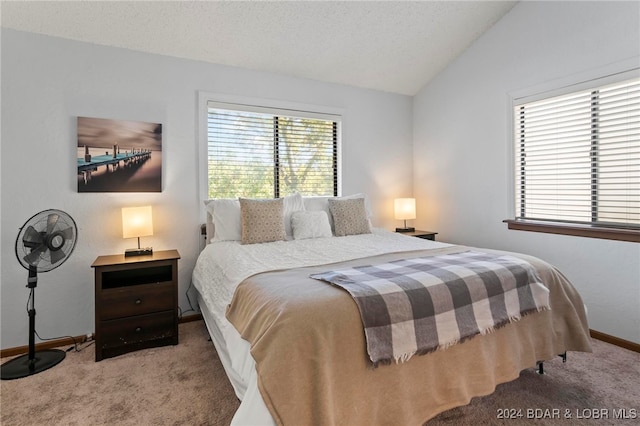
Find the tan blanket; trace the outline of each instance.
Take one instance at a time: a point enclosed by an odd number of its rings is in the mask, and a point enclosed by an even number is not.
[[[368,354],[374,366],[408,360],[415,354],[422,355],[460,343],[480,334],[486,334],[525,315],[549,309],[549,291],[539,280],[533,266],[521,259],[510,256],[500,256],[474,251],[467,251],[439,256],[411,257],[390,262],[329,271],[311,276],[342,288],[350,293],[359,309],[364,328]]]
[[[384,425],[388,424],[419,425],[445,410],[468,403],[472,397],[492,393],[497,384],[516,379],[521,370],[535,366],[537,361],[550,359],[566,351],[591,351],[588,328],[581,298],[571,284],[555,269],[536,258],[510,253],[528,261],[535,267],[543,283],[549,288],[551,310],[532,314],[487,335],[474,338],[464,343],[398,364],[372,369],[367,356],[364,333],[356,303],[343,290],[309,278],[310,274],[323,272],[328,265],[259,274],[249,278],[239,285],[227,313],[227,318],[250,344],[258,375],[258,385],[264,400],[276,422],[281,425]],[[348,267],[395,260],[408,256],[406,252],[340,263],[331,266]],[[447,249],[411,252],[423,256],[458,252],[470,249],[466,247],[452,247]]]

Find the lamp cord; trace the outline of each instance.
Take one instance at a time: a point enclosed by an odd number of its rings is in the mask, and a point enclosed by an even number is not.
[[[191,300],[189,296],[189,291],[193,286],[193,281],[191,281],[189,286],[185,292],[185,295],[188,301],[190,309],[183,311],[179,306],[179,311],[180,311],[179,315],[179,319],[182,319],[183,315],[188,312],[193,312],[198,313],[199,311],[194,308],[192,304]]]

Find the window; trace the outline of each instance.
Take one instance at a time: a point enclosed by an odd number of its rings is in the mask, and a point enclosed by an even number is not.
[[[298,192],[306,196],[317,195],[338,196],[338,144],[340,127],[339,117],[299,111],[259,108],[207,102],[207,164],[208,198],[234,198],[239,196],[262,198],[279,197]]]
[[[515,221],[537,221],[550,224],[563,224],[567,227],[592,227],[614,230],[627,230],[637,238],[640,230],[640,78],[635,78],[528,102],[516,101],[514,105],[515,193]]]

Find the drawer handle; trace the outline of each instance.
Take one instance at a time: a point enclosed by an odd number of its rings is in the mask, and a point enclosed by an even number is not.
[[[137,299],[135,302],[136,305],[140,305],[142,302],[142,300],[141,299]]]
[[[135,332],[139,333],[140,331],[141,333],[142,329],[141,327],[137,327],[135,330]]]

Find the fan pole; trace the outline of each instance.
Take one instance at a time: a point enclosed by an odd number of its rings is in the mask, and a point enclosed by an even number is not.
[[[31,290],[30,292],[28,305],[29,305],[28,311],[29,323],[29,359],[28,367],[30,372],[35,371],[35,317],[36,313],[35,308],[35,292],[34,290],[37,285],[37,271],[34,266],[30,266],[27,287]]]

